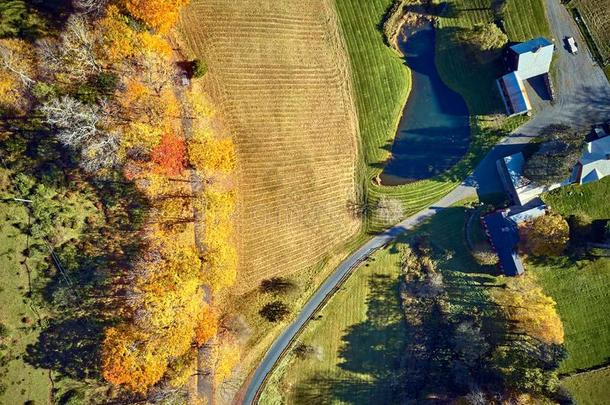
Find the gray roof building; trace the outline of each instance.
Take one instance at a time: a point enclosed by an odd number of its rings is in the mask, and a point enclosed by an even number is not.
[[[540,37],[525,42],[510,46],[509,49],[509,55],[511,72],[503,76],[496,81],[506,109],[507,115],[511,116],[528,113],[532,109],[531,104],[524,85],[524,81],[534,77],[548,74],[553,56],[554,44],[544,37]]]
[[[599,180],[604,177],[610,175],[610,136],[605,136],[605,137],[595,140],[586,144],[581,158],[576,167],[576,181],[580,184],[584,184]]]
[[[514,53],[515,59],[514,69],[522,80],[526,80],[540,75],[548,73],[551,64],[554,48],[554,43],[543,37],[539,37],[528,41],[511,46],[510,50]]]

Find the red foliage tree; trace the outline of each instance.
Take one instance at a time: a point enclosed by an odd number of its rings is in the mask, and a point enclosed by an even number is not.
[[[155,171],[166,176],[173,176],[180,175],[185,168],[186,150],[184,140],[180,137],[170,133],[167,133],[162,137],[159,145],[152,150],[151,157],[155,165]]]

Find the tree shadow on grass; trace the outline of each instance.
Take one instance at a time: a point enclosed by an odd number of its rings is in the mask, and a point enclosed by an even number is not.
[[[299,384],[295,389],[294,399],[296,403],[310,404],[315,403],[330,403],[334,401],[351,404],[396,403],[400,381],[400,363],[404,340],[405,327],[398,295],[398,278],[373,273],[368,281],[370,288],[367,298],[367,319],[347,329],[342,339],[342,345],[339,351],[340,362],[337,366],[344,372],[338,373],[319,373]]]
[[[87,318],[76,318],[63,321],[53,321],[41,333],[37,342],[26,347],[25,361],[35,367],[54,370],[69,378],[80,380],[99,377],[98,363],[100,342],[104,325],[97,321]]]

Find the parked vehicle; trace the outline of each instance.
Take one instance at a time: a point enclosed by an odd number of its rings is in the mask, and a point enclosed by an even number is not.
[[[570,53],[575,54],[579,53],[578,52],[578,49],[576,45],[576,43],[573,37],[566,37],[566,41],[567,47]]]

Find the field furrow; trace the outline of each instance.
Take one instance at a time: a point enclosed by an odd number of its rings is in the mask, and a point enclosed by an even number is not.
[[[341,44],[330,0],[315,0],[304,2],[294,0],[270,1],[194,0],[182,13],[180,27],[187,44],[196,56],[206,61],[209,70],[204,82],[234,136],[238,157],[238,173],[239,183],[237,229],[239,256],[239,275],[238,288],[243,291],[257,287],[257,282],[266,277],[290,274],[314,265],[326,255],[358,231],[360,223],[351,217],[347,209],[348,201],[355,199],[357,188],[356,173],[358,136],[355,110],[349,89],[349,63]]]

